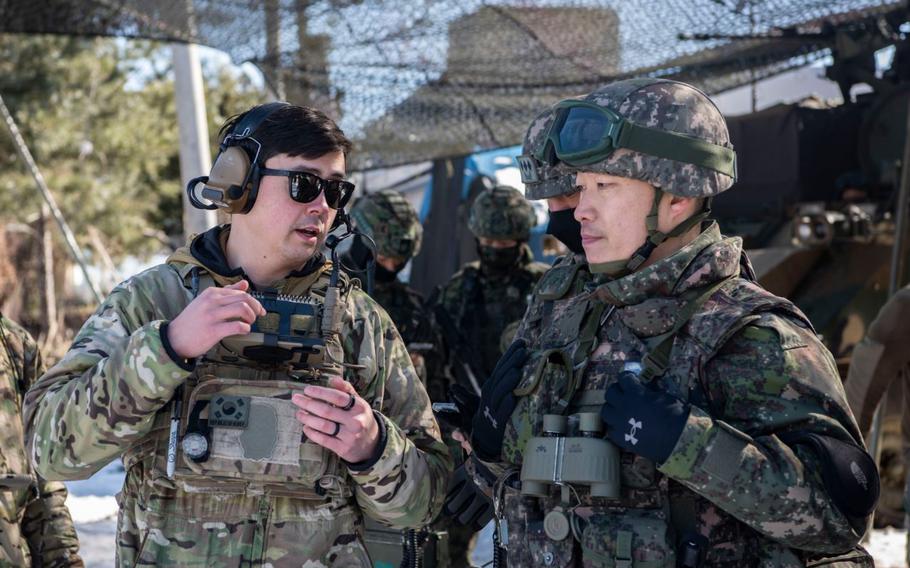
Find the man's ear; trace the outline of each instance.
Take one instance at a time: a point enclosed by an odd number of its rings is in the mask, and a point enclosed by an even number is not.
[[[666,205],[670,217],[675,224],[684,220],[701,210],[702,198],[684,197],[671,194],[666,194]]]

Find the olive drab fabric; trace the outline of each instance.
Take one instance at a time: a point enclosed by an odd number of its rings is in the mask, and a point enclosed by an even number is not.
[[[725,119],[710,98],[696,88],[681,82],[648,78],[617,81],[598,89],[580,99],[612,110],[633,124],[680,134],[732,149]],[[672,194],[688,197],[712,197],[730,188],[735,180],[731,177],[705,167],[652,156],[620,147],[600,162],[574,168],[560,162],[538,165],[538,175],[543,178],[540,183],[528,184],[528,198],[536,199],[569,193],[574,185],[574,173],[581,171],[600,173],[641,180]],[[556,116],[554,109],[550,108],[541,113],[531,124],[525,137],[522,154],[535,155],[547,144],[547,137]]]
[[[532,206],[517,189],[508,186],[500,185],[483,191],[476,196],[471,206],[468,222],[468,228],[477,237],[495,239],[527,241],[530,235],[530,231],[536,224],[536,217]]]
[[[335,480],[325,477],[309,496],[301,496],[299,487],[289,487],[291,497],[262,483],[238,493],[168,479],[161,473],[161,445],[168,440],[167,418],[176,389],[203,368],[191,373],[168,356],[160,333],[161,325],[177,316],[194,298],[187,276],[195,267],[219,286],[238,281],[243,271],[227,271],[223,248],[229,225],[205,232],[163,264],[136,275],[119,285],[84,325],[66,356],[43,376],[28,395],[25,406],[30,428],[32,461],[38,472],[55,479],[86,478],[114,457],[127,453],[127,475],[119,499],[117,565],[320,566],[371,566],[361,539],[364,514],[395,527],[419,527],[430,521],[440,509],[451,462],[424,389],[414,371],[404,345],[385,311],[356,287],[345,289],[339,304],[341,321],[338,347],[343,357],[343,375],[371,405],[387,436],[379,460],[362,470],[336,462]],[[325,295],[331,263],[319,260],[306,273],[293,273],[275,284],[276,292],[293,296]],[[305,464],[301,449],[301,478],[306,480],[320,461]],[[271,379],[285,385],[287,377],[273,372]],[[253,368],[246,379],[261,373]]]
[[[440,324],[449,354],[452,372],[465,387],[472,388],[471,383],[464,380],[464,369],[468,367],[478,383],[482,383],[493,369],[501,354],[501,336],[510,323],[520,320],[526,309],[529,296],[536,282],[547,269],[547,265],[534,261],[529,246],[520,243],[520,254],[514,267],[506,270],[492,269],[477,261],[468,263],[445,284],[436,290],[428,302]]]
[[[577,294],[559,293],[579,279],[571,265],[556,265],[560,277],[543,276],[539,288],[552,287],[555,300],[532,304],[517,334],[530,342],[531,354],[515,394],[520,400],[506,428],[501,461],[482,464],[501,480],[502,511],[508,525],[508,562],[510,566],[677,566],[683,533],[700,535],[704,566],[806,566],[811,557],[848,552],[860,541],[868,519],[848,518],[836,508],[821,479],[818,458],[802,446],[787,447],[779,437],[790,432],[810,432],[863,444],[831,358],[804,317],[790,302],[774,296],[741,275],[741,240],[721,236],[716,224],[710,223],[695,240],[672,255],[630,275],[613,280],[597,275]],[[588,487],[579,484],[566,493],[552,486],[546,499],[520,495],[518,480],[530,437],[541,436],[543,415],[599,411],[606,390],[628,364],[640,362],[684,317],[687,304],[713,286],[717,286],[674,337],[666,372],[651,379],[663,390],[693,405],[682,434],[666,461],[657,464],[630,452],[621,452],[620,498],[593,497]],[[555,531],[551,514],[564,516],[567,532]],[[593,342],[585,346],[586,330],[594,330]],[[492,489],[481,475],[474,479]]]
[[[45,370],[36,344],[26,331],[4,316],[0,315],[0,566],[82,567],[83,563],[78,553],[79,544],[74,526],[65,503],[67,495],[66,487],[60,482],[43,480],[36,475],[28,460],[22,426],[22,404],[26,391]]]

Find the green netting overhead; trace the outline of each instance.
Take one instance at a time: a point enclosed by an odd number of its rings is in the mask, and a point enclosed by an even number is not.
[[[272,88],[287,100],[319,106],[335,116],[356,141],[355,168],[386,166],[519,143],[529,121],[538,110],[561,98],[581,94],[615,78],[641,74],[677,78],[694,83],[712,94],[799,65],[837,48],[831,26],[878,26],[903,22],[906,11],[904,0],[536,0],[514,1],[448,0],[218,0],[44,0],[0,0],[0,32],[105,35],[196,42],[226,51],[236,63],[251,61],[260,67]],[[730,39],[726,36],[769,34],[773,39]],[[680,39],[681,33],[711,35],[711,40]]]

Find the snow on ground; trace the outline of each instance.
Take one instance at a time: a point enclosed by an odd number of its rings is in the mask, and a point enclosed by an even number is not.
[[[873,530],[869,540],[864,546],[874,558],[876,568],[905,568],[907,565],[904,559],[905,549],[907,541],[907,531],[890,527]]]
[[[87,568],[108,568],[113,566],[116,537],[116,515],[118,507],[113,495],[120,490],[124,475],[123,469],[119,461],[108,465],[87,481],[66,482],[70,493],[67,502],[80,538],[80,552]],[[876,568],[905,568],[904,554],[907,538],[905,530],[890,528],[873,530],[866,547],[875,559]],[[482,566],[492,560],[492,522],[478,536],[476,549],[469,555],[472,566]]]

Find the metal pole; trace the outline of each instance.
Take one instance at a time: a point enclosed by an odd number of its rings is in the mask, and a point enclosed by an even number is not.
[[[174,44],[171,49],[175,75],[175,93],[179,138],[179,156],[182,187],[192,178],[209,172],[211,168],[211,157],[209,145],[209,134],[205,108],[202,74],[196,44]],[[218,222],[215,211],[195,209],[191,204],[185,192],[183,192],[183,229],[185,237],[203,232],[212,227]]]
[[[97,285],[89,273],[88,268],[73,234],[62,214],[42,175],[24,141],[12,115],[0,95],[0,110],[18,152],[32,176],[42,196],[49,207],[51,214],[59,226],[71,255],[80,268],[93,295],[99,304],[103,301]]]

